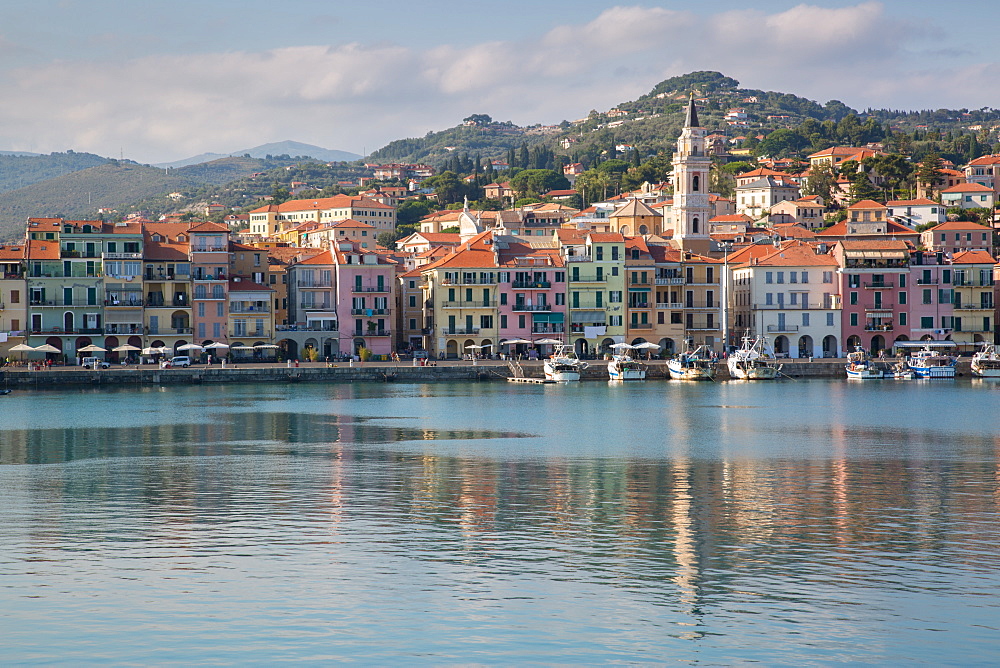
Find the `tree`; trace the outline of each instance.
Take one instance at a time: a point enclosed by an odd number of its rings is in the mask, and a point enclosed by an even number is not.
[[[433,187],[440,205],[446,205],[457,202],[462,201],[466,194],[466,190],[465,185],[453,171],[445,171],[445,172],[425,180],[424,182],[426,186]]]
[[[489,115],[483,114],[473,114],[463,120],[463,122],[469,123],[473,123],[476,125],[486,125],[491,124],[493,119]]]
[[[409,235],[403,233],[399,229],[395,230],[382,232],[376,235],[376,242],[378,245],[391,250],[395,250],[396,241]]]
[[[811,145],[807,138],[794,130],[786,129],[779,129],[769,134],[759,144],[757,154],[775,157],[786,157],[797,154]]]
[[[820,196],[825,204],[829,204],[831,200],[833,191],[836,186],[836,178],[830,164],[826,162],[813,166],[810,170],[805,186],[803,189],[803,194],[809,196]]]
[[[430,202],[425,199],[407,200],[399,204],[396,214],[397,226],[415,224],[422,218],[432,212],[433,208]]]
[[[520,172],[510,179],[510,187],[522,196],[529,196],[540,197],[551,190],[566,189],[570,187],[569,181],[561,174],[553,170],[539,169],[529,169]]]
[[[940,157],[937,153],[932,153],[927,155],[917,168],[916,175],[916,181],[919,189],[928,194],[938,189],[944,182],[944,176],[942,170],[942,161]]]

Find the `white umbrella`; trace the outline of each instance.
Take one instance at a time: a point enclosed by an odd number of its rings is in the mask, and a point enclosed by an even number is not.
[[[91,344],[84,347],[79,348],[77,352],[107,352],[107,349],[93,344]]]
[[[178,347],[176,350],[181,351],[197,350],[199,351],[203,350],[203,347],[197,344],[190,343]]]
[[[23,343],[14,346],[9,350],[12,352],[27,352],[37,350],[35,348]]]
[[[551,345],[562,344],[563,341],[550,338],[545,338],[534,341],[535,344]]]
[[[129,344],[123,344],[112,349],[113,352],[124,352],[141,351],[140,347],[133,346]]]
[[[464,347],[467,349],[481,349],[485,346],[477,345],[469,345]]]
[[[259,344],[254,346],[255,349],[278,349],[279,347],[278,345],[270,344]]]
[[[610,346],[610,348],[615,349],[621,349],[621,350],[637,348],[639,346],[633,346],[629,344],[625,343],[618,343]]]
[[[654,350],[658,350],[662,347],[660,345],[649,342],[643,342],[643,343],[635,345],[634,348],[639,349]]]
[[[50,344],[44,344],[34,348],[35,351],[49,353],[58,353],[63,352]]]
[[[164,349],[157,347],[148,347],[141,350],[142,355],[150,355],[162,353]]]
[[[515,338],[515,339],[506,340],[500,342],[500,345],[527,344],[533,343],[529,340],[523,339],[519,339]]]
[[[231,347],[227,344],[216,342],[204,346],[205,349],[215,349],[228,348]]]
[[[254,350],[254,347],[250,346],[237,346],[230,348],[233,350],[240,350],[244,351],[249,350]]]

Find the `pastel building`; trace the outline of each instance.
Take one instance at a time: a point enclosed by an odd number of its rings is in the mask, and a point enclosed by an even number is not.
[[[848,353],[859,346],[874,353],[890,349],[894,341],[911,339],[909,303],[910,254],[906,244],[899,240],[874,240],[839,240],[833,251],[839,267],[840,290],[842,295],[842,332]]]
[[[953,330],[952,339],[960,344],[976,345],[986,341],[993,343],[994,338],[995,314],[993,268],[997,262],[987,251],[963,251],[954,254],[952,258],[953,318]]]
[[[620,233],[588,233],[582,242],[570,243],[563,246],[563,255],[567,270],[567,303],[570,322],[569,340],[579,355],[602,354],[610,352],[613,344],[625,341],[625,287],[624,264],[625,239]]]
[[[566,263],[556,248],[537,249],[512,237],[500,237],[494,239],[497,261],[497,301],[498,335],[501,340],[512,339],[534,340],[547,338],[566,341]],[[550,348],[544,347],[541,352],[547,352]]]
[[[932,252],[916,251],[911,254],[908,297],[910,336],[913,340],[945,340],[951,336],[954,324],[952,276],[953,268],[943,252]]]
[[[340,351],[357,355],[361,349],[367,349],[376,355],[389,355],[392,351],[393,340],[392,327],[396,277],[394,262],[375,252],[361,248],[359,244],[340,240],[331,246],[331,256],[334,267],[334,280],[336,287],[336,311],[338,315]]]

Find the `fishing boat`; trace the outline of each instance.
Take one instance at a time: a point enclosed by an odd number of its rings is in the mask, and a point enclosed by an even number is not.
[[[710,349],[704,344],[694,350],[682,353],[667,362],[667,367],[671,378],[678,380],[713,380],[716,374],[716,368]]]
[[[885,373],[883,369],[875,363],[864,349],[859,346],[854,351],[849,353],[847,357],[848,363],[845,367],[848,379],[864,380],[875,379],[881,379],[885,377]]]
[[[554,350],[551,356],[545,359],[543,366],[544,376],[548,380],[567,382],[580,380],[582,370],[588,367],[588,363],[579,359],[571,345],[561,343],[554,346]]]
[[[911,353],[907,364],[916,378],[954,378],[956,374],[956,368],[957,358],[942,352],[935,351],[933,348],[938,346],[926,343],[922,348]],[[948,342],[954,347],[954,343]]]
[[[982,349],[974,354],[971,363],[971,370],[973,374],[979,377],[990,378],[1000,378],[1000,355],[997,353],[995,344],[984,343]]]
[[[741,348],[733,352],[727,360],[730,376],[735,379],[756,380],[764,380],[776,378],[783,366],[777,363],[773,353],[762,336],[753,337],[745,335],[742,339],[743,344]]]
[[[624,343],[620,343],[612,346],[615,351],[608,363],[608,372],[610,380],[644,380],[646,377],[646,366],[631,356],[630,351],[635,350],[635,347]]]

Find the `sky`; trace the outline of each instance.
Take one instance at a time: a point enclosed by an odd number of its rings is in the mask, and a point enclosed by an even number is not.
[[[665,78],[697,70],[715,70],[739,80],[744,87],[789,92],[821,102],[838,99],[857,109],[888,107],[900,109],[1000,107],[1000,60],[992,32],[1000,17],[1000,3],[912,0],[787,2],[783,0],[652,1],[617,5],[595,0],[517,0],[486,3],[447,0],[356,2],[329,0],[160,0],[2,0],[0,14],[0,149],[46,153],[71,149],[151,163],[171,161],[206,152],[226,153],[286,139],[365,155],[393,140],[454,126],[475,112],[525,125],[573,120],[642,95]]]

